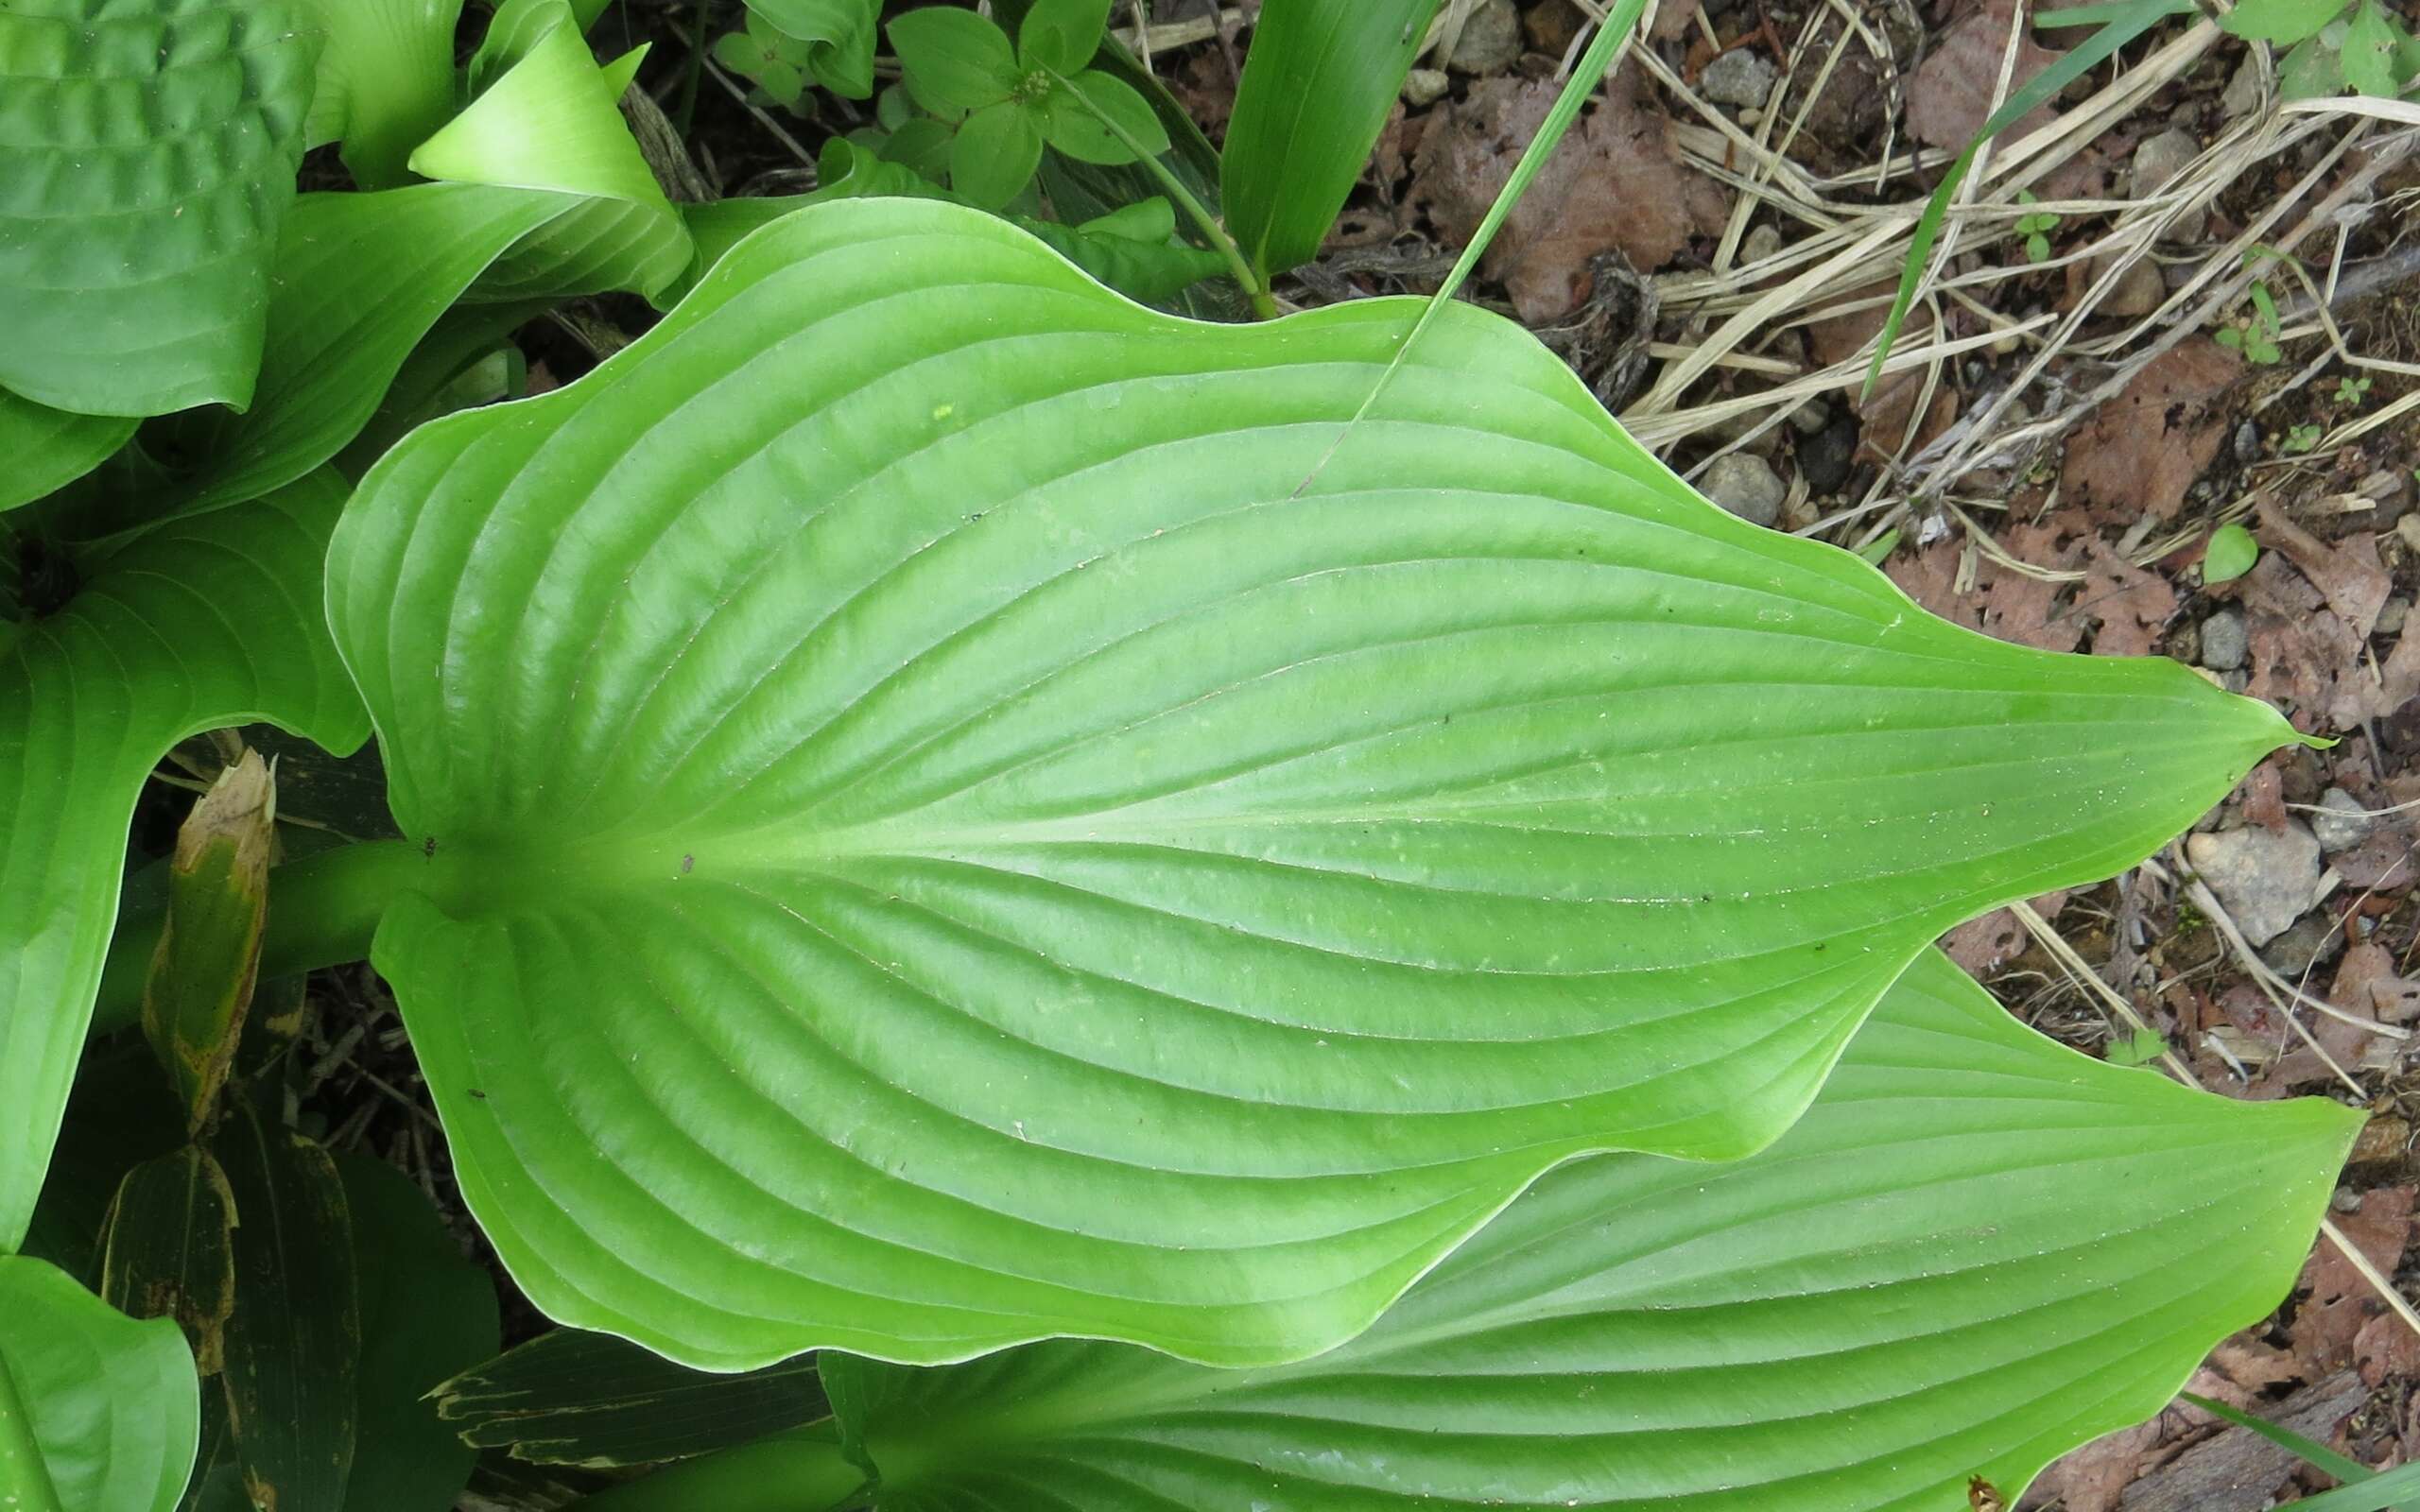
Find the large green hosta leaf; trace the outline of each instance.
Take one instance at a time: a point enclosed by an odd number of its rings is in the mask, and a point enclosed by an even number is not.
[[[166,1512],[177,1505],[194,1459],[199,1422],[199,1389],[191,1355],[176,1322],[164,1317],[138,1321],[114,1311],[54,1265],[26,1256],[0,1256],[0,1504],[15,1512]]]
[[[14,0],[0,10],[0,386],[59,409],[139,417],[207,403],[247,404],[260,353],[267,277],[279,218],[293,196],[318,41],[287,0]]]
[[[2014,1506],[2022,1486],[2056,1454],[2162,1407],[2212,1344],[2271,1309],[2294,1279],[2360,1114],[2324,1102],[2238,1104],[2081,1058],[2018,1025],[1936,953],[1927,952],[1883,1001],[1805,1119],[1764,1155],[1714,1169],[1633,1157],[1589,1160],[1551,1173],[1357,1340],[1302,1366],[1216,1372],[1124,1347],[1060,1342],[926,1372],[825,1356],[834,1402],[882,1476],[880,1512],[1166,1512],[1174,1508],[1688,1508],[1695,1512],[1951,1512],[1979,1474]]]
[[[1340,446],[1418,305],[1373,301],[1247,328],[1195,325],[1114,297],[1013,227],[943,203],[859,198],[804,210],[739,244],[660,327],[570,388],[424,426],[367,476],[330,548],[330,619],[380,732],[400,829],[434,852],[375,941],[448,1127],[467,1198],[528,1294],[556,1316],[717,1367],[761,1364],[815,1345],[927,1362],[1059,1332],[1126,1338],[1221,1364],[1296,1358],[1346,1338],[1548,1166],[1607,1147],[1727,1159],[1760,1148],[1800,1113],[1875,999],[1936,932],[2002,900],[2114,871],[2182,829],[2290,729],[2169,662],[2050,657],[1936,622],[1848,555],[1745,525],[1701,501],[1624,436],[1563,365],[1509,322],[1450,310]]]
[[[95,565],[66,607],[43,620],[1,629],[0,698],[0,1251],[15,1247],[38,1193],[84,1035],[115,910],[130,816],[146,775],[167,747],[199,730],[266,719],[341,752],[359,745],[367,731],[362,711],[339,666],[316,604],[322,551],[344,496],[343,483],[320,472],[259,501],[168,525]]]

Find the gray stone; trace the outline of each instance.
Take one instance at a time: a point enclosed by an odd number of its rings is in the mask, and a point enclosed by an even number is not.
[[[2259,460],[2262,455],[2262,438],[2259,427],[2256,421],[2248,419],[2239,423],[2233,435],[2231,443],[2235,457],[2240,463],[2247,465]]]
[[[1749,230],[1740,246],[1738,261],[1741,266],[1751,266],[1764,261],[1779,253],[1783,247],[1783,238],[1778,229],[1769,224],[1760,224]]]
[[[2261,83],[2259,60],[2248,52],[2225,87],[2221,97],[2221,110],[2228,119],[2237,119],[2253,113],[2259,106],[2261,99]]]
[[[2190,132],[2173,127],[2144,141],[2135,148],[2131,170],[2131,193],[2137,199],[2147,198],[2173,180],[2201,155],[2201,144]],[[2169,227],[2170,237],[2185,241],[2198,240],[2206,227],[2206,209],[2197,208],[2181,215]]]
[[[2331,786],[2325,791],[2309,820],[2310,826],[2324,852],[2331,855],[2353,849],[2372,833],[2377,823],[2356,798],[2340,787]]]
[[[1776,524],[1788,490],[1769,466],[1754,456],[1734,452],[1716,460],[1706,471],[1698,487],[1714,503],[1737,516],[1757,525],[1771,527]]]
[[[2395,635],[2400,633],[2407,624],[2412,605],[2411,600],[2401,595],[2392,595],[2382,605],[2374,627],[2374,633],[2380,635]]]
[[[2257,952],[2264,963],[2288,980],[2298,981],[2333,964],[2346,947],[2342,927],[2323,909],[2313,909]]]
[[[1440,69],[1416,68],[1409,71],[1401,93],[1407,103],[1415,108],[1425,107],[1432,104],[1445,94],[1450,86],[1449,75]]]
[[[1820,432],[1831,421],[1831,408],[1820,399],[1809,399],[1790,412],[1789,422],[1804,436],[1810,436]]]
[[[2128,262],[2099,307],[2099,314],[2115,318],[2134,318],[2152,314],[2167,298],[2167,286],[2158,266],[2146,257]],[[2117,254],[2105,253],[2096,257],[2090,266],[2089,278],[2097,284],[2117,264]]]
[[[2257,947],[2277,938],[2315,903],[2321,872],[2321,849],[2309,828],[2290,819],[2281,833],[2256,824],[2224,832],[2188,835],[2187,857],[2252,945]]]
[[[1465,74],[1485,74],[1508,68],[1519,59],[1523,46],[1521,17],[1513,0],[1481,0],[1481,4],[1467,16],[1448,66]]]
[[[2244,666],[2248,651],[2248,640],[2244,619],[2240,610],[2229,608],[2212,613],[2201,626],[2202,647],[2201,660],[2203,665],[2216,671],[2231,671]]]
[[[1775,66],[1754,48],[1740,47],[1722,53],[1706,65],[1698,79],[1699,92],[1711,101],[1742,109],[1765,107],[1778,74]]]

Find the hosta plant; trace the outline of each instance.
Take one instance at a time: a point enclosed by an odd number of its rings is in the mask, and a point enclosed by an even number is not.
[[[481,1397],[453,1376],[494,1328],[422,1198],[332,1154],[307,1118],[300,971],[367,958],[399,1006],[465,1205],[520,1290],[554,1321],[644,1346],[658,1392],[709,1371],[769,1386],[718,1434],[588,1446],[576,1464],[680,1463],[603,1501],[801,1508],[1690,1504],[1949,1508],[2161,1403],[2212,1341],[2274,1305],[2309,1239],[2353,1116],[2324,1103],[2245,1108],[2072,1057],[2004,1018],[1927,945],[1985,908],[2120,870],[2185,829],[2292,729],[2169,662],[2048,656],[1932,619],[1858,558],[1719,512],[1633,442],[1546,348],[1479,309],[1383,299],[1225,325],[1135,302],[1093,272],[1172,302],[1215,273],[1261,302],[1336,211],[1432,8],[1272,0],[1216,209],[1118,106],[1106,163],[1061,94],[1111,69],[1100,4],[1012,6],[1019,94],[991,43],[940,110],[1015,111],[1073,162],[1040,232],[948,198],[877,144],[835,136],[820,188],[791,202],[672,206],[614,106],[636,62],[599,63],[563,0],[508,3],[457,76],[421,7],[378,10],[446,66],[441,91],[391,80],[361,16],[305,25],[255,0],[124,0],[129,39],[304,39],[241,77],[280,153],[210,148],[247,184],[192,256],[195,299],[276,290],[140,393],[74,321],[1,376],[0,421],[29,449],[12,620],[0,628],[0,1247],[145,1383],[208,1382],[199,1410],[162,1407],[109,1508],[174,1505],[196,1441],[195,1503],[441,1507],[471,1472],[437,1422]],[[619,288],[673,307],[577,382],[489,407],[504,333],[558,299]],[[342,756],[374,735],[384,814],[273,840],[285,782],[222,730],[263,721]],[[72,1407],[48,1359],[0,1344],[0,1443],[62,1492],[110,1418]],[[124,877],[130,813],[164,748],[216,729],[232,773],[187,820],[166,875]],[[65,9],[0,16],[0,60],[70,95],[116,96],[53,49]],[[577,1372],[516,1369],[476,1369],[581,1433]],[[369,191],[292,196],[298,144],[335,139]],[[928,7],[896,18],[910,86],[939,64],[904,40],[979,19]],[[848,93],[864,32],[835,28],[806,73]],[[2189,1247],[2227,1257],[2191,1288],[2158,1280],[2150,1258]],[[111,1039],[139,1022],[162,1067]]]

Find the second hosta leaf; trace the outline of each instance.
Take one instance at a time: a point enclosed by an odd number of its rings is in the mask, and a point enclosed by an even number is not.
[[[145,416],[214,401],[243,406],[251,396],[278,221],[293,198],[319,41],[288,0],[16,0],[0,9],[0,385],[46,405],[93,414]]]
[[[1594,1149],[1734,1158],[1770,1143],[1802,1111],[1876,998],[1935,933],[2004,900],[2109,874],[2183,829],[2290,729],[2168,662],[2051,657],[1934,621],[1850,556],[1743,524],[1701,501],[1628,438],[1552,354],[1505,321],[1455,306],[1345,435],[1419,305],[1370,301],[1244,328],[1195,324],[1132,305],[999,221],[945,203],[856,199],[806,210],[743,241],[654,332],[569,388],[422,428],[364,480],[330,551],[330,622],[382,735],[398,824],[428,859],[376,939],[452,1138],[466,1196],[519,1280],[554,1315],[714,1367],[753,1366],[818,1345],[928,1363],[1060,1332],[1126,1339],[1218,1364],[1295,1359],[1348,1337],[1549,1165]]]

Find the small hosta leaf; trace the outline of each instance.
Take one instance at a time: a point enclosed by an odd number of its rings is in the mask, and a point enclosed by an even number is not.
[[[375,945],[445,1120],[467,1199],[528,1295],[558,1317],[723,1369],[824,1346],[931,1362],[1060,1332],[1124,1338],[1220,1364],[1299,1358],[1348,1337],[1548,1166],[1605,1148],[1728,1160],[1760,1149],[1802,1111],[1876,997],[1942,929],[2010,899],[2108,874],[2174,836],[2291,730],[2169,662],[2048,656],[1934,621],[1845,552],[1748,526],[1703,502],[1628,439],[1561,362],[1514,326],[1461,305],[1445,312],[1348,436],[1420,304],[1372,301],[1246,327],[1200,325],[1130,304],[998,219],[928,200],[853,199],[809,208],[741,242],[663,324],[575,386],[418,430],[365,478],[330,549],[329,618],[372,713],[420,886],[389,909]]]
[[[293,198],[319,40],[288,0],[15,0],[0,11],[0,386],[44,404],[84,413],[144,417],[207,403],[248,404],[261,347],[268,271],[280,218]]]
[[[1688,1508],[1698,1512],[1930,1512],[2015,1501],[2036,1471],[2068,1448],[2157,1412],[2218,1341],[2266,1314],[2293,1283],[2360,1115],[2324,1101],[2240,1104],[2086,1060],[2019,1025],[1938,953],[1927,951],[1884,998],[1805,1119],[1763,1155],[1714,1168],[1614,1155],[1551,1172],[1360,1337],[1323,1357],[1274,1370],[1218,1371],[1109,1344],[1053,1343],[939,1370],[910,1370],[827,1354],[823,1366],[844,1432],[879,1472],[878,1512],[1014,1506],[1022,1512],[1161,1512],[1167,1507],[1467,1508]],[[2179,1269],[2178,1255],[2224,1255],[2224,1263]]]
[[[336,478],[317,473],[259,501],[164,526],[135,544],[84,565],[81,589],[58,611],[26,626],[0,627],[0,1249],[15,1246],[36,1198],[83,1040],[117,903],[130,816],[154,762],[176,742],[205,730],[261,718],[342,751],[358,746],[368,731],[362,709],[337,658],[315,601],[324,546],[346,490]]]
[[[0,1257],[0,1503],[36,1512],[164,1512],[177,1506],[193,1463],[199,1429],[199,1390],[194,1364],[176,1323],[164,1317],[138,1321],[117,1312],[48,1263],[18,1254]]]

